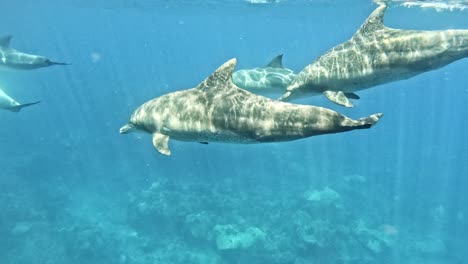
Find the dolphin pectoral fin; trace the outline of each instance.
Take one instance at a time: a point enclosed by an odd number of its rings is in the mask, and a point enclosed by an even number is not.
[[[11,35],[8,35],[0,37],[0,47],[4,48],[8,48],[10,44],[12,36]]]
[[[326,91],[322,93],[331,101],[337,104],[347,107],[353,107],[353,105],[352,103],[346,96],[342,91]]]
[[[344,93],[347,98],[352,99],[360,99],[360,96],[354,93]]]
[[[168,146],[169,136],[161,134],[162,133],[154,133],[153,136],[153,144],[154,146],[161,154],[166,155],[171,155],[171,151],[170,151]]]

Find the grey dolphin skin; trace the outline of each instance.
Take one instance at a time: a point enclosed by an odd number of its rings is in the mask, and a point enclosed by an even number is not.
[[[251,69],[242,69],[233,73],[232,78],[234,83],[239,87],[254,93],[266,96],[277,96],[284,93],[289,84],[293,81],[296,75],[292,70],[283,67],[282,60],[283,54],[277,56],[268,64],[264,67],[259,67]]]
[[[28,70],[34,69],[56,65],[68,65],[67,63],[57,62],[52,61],[46,57],[24,53],[14,49],[10,48],[10,44],[12,36],[8,35],[6,36],[0,37],[0,66],[13,69]]]
[[[120,133],[127,133],[136,128],[152,134],[154,147],[162,154],[170,155],[168,144],[169,139],[204,143],[213,142],[242,143],[256,143],[289,141],[324,134],[336,133],[359,129],[371,128],[383,114],[377,114],[357,120],[351,119],[337,112],[325,108],[281,102],[253,94],[236,86],[232,81],[232,75],[236,62],[235,58],[225,63],[204,81],[195,88],[169,93],[149,101],[137,108],[131,116],[129,123],[120,128]]]
[[[362,26],[350,40],[333,48],[302,70],[297,77],[289,86],[280,100],[287,101],[299,97],[322,94],[335,103],[348,107],[354,106],[348,98],[356,99],[360,98],[353,92],[386,83],[406,79],[422,73],[440,68],[455,61],[468,56],[468,30],[450,30],[436,31],[404,30],[388,28],[382,23],[386,6],[381,4],[368,18]]]
[[[40,102],[41,101],[38,101],[30,103],[21,104],[19,103],[8,95],[1,89],[0,90],[0,109],[3,109],[8,110],[14,112],[19,112],[22,108],[36,104]]]

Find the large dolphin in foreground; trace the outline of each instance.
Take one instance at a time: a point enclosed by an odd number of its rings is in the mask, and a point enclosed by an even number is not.
[[[1,89],[0,90],[0,109],[3,109],[8,110],[14,112],[19,112],[22,108],[36,104],[40,102],[41,101],[38,101],[30,103],[21,104],[19,103],[8,95]]]
[[[379,120],[382,114],[377,114],[357,120],[351,119],[337,112],[325,108],[281,102],[253,94],[236,86],[232,81],[232,75],[236,62],[235,58],[225,63],[203,82],[194,88],[170,93],[154,99],[147,102],[135,110],[127,124],[120,128],[120,133],[127,133],[134,129],[138,129],[152,134],[154,147],[162,154],[170,155],[168,144],[170,138],[182,141],[190,141],[203,143],[214,142],[245,143],[257,143],[287,141],[318,135],[343,132],[358,129],[370,128]]]
[[[243,69],[233,72],[232,78],[235,85],[256,94],[267,96],[277,96],[283,94],[288,86],[294,79],[297,75],[291,70],[283,67],[282,60],[283,54],[277,56],[268,64],[264,67],[259,67],[251,69]]]
[[[440,68],[455,61],[468,56],[468,30],[452,30],[434,31],[406,30],[387,28],[383,23],[383,17],[387,6],[381,5],[372,13],[361,27],[350,40],[333,48],[302,70],[297,77],[289,86],[280,100],[290,100],[296,97],[307,96],[321,93],[335,103],[348,107],[353,106],[349,98],[356,99],[360,98],[353,92],[386,83],[409,78],[422,73]]]
[[[57,62],[52,61],[46,57],[24,53],[14,49],[10,48],[10,44],[12,36],[8,35],[6,36],[0,37],[0,66],[13,69],[28,70],[34,69],[56,65],[68,65],[67,63]]]

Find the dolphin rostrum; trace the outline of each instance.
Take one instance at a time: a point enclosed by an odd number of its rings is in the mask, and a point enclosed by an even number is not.
[[[40,102],[41,101],[38,101],[30,103],[21,104],[19,103],[8,95],[1,89],[0,90],[0,109],[11,110],[9,111],[15,112],[19,112],[22,108],[36,104]]]
[[[294,81],[288,86],[287,90],[280,100],[287,101],[299,97],[323,93],[327,98],[336,103],[348,107],[354,106],[348,98],[356,99],[360,98],[353,92],[390,82],[406,79],[422,73],[440,68],[455,61],[468,56],[468,30],[452,30],[430,31],[394,29],[384,26],[383,19],[386,6],[381,4],[368,18],[351,39],[333,48],[302,70]]]
[[[138,129],[152,134],[154,147],[162,154],[170,155],[168,144],[170,138],[177,140],[205,143],[212,142],[246,143],[256,143],[289,141],[317,135],[343,132],[358,129],[370,128],[379,120],[382,114],[377,114],[357,120],[351,119],[337,112],[324,108],[312,106],[299,105],[276,101],[265,97],[253,94],[236,86],[232,81],[232,75],[237,59],[231,59],[220,67],[210,76],[195,88],[170,93],[148,101],[135,110],[127,124],[120,128],[120,133],[127,133],[134,129]]]
[[[232,78],[235,85],[256,94],[267,96],[269,95],[278,96],[278,94],[283,94],[288,86],[294,79],[297,75],[291,70],[283,67],[282,60],[283,54],[277,56],[268,64],[264,67],[259,67],[251,69],[243,69],[233,72]]]
[[[13,69],[29,70],[34,69],[51,66],[52,65],[68,65],[67,63],[57,62],[52,61],[46,57],[24,53],[14,49],[10,48],[10,44],[12,36],[8,35],[6,36],[0,37],[0,66]]]

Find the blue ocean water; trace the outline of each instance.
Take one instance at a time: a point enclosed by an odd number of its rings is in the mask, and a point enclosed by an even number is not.
[[[238,69],[261,66],[282,52],[285,66],[297,72],[332,47],[350,38],[376,6],[370,1],[252,1],[162,1],[19,0],[0,2],[0,35],[13,34],[12,47],[25,52],[42,55],[72,64],[27,71],[0,71],[0,87],[20,102],[43,100],[40,104],[17,112],[0,111],[0,263],[12,264],[41,263],[170,263],[221,264],[244,263],[415,263],[467,264],[468,212],[468,154],[467,87],[468,59],[460,60],[438,70],[359,92],[361,98],[351,110],[340,107],[319,96],[299,101],[333,109],[354,118],[381,112],[386,116],[372,129],[309,138],[291,142],[253,145],[187,143],[170,141],[172,156],[162,156],[152,147],[151,136],[144,134],[120,135],[118,129],[127,122],[132,111],[147,100],[172,91],[195,87],[227,59],[238,58]],[[409,29],[468,29],[467,10],[400,6],[397,1],[386,13],[385,24],[390,27]]]

